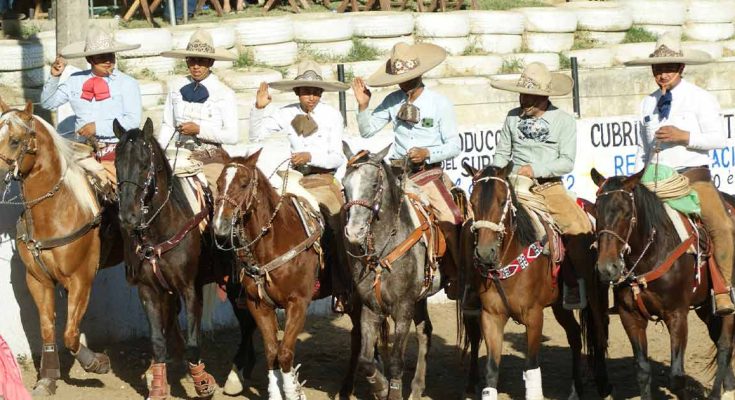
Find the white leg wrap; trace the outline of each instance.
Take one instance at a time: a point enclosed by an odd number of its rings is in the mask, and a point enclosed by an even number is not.
[[[244,388],[242,381],[236,367],[234,365],[228,375],[226,382],[224,386],[224,393],[230,396],[235,396],[241,394]]]
[[[722,396],[721,399],[722,400],[735,400],[735,391],[725,391]]]
[[[282,379],[281,372],[280,370],[268,370],[268,396],[269,394],[268,400],[284,400],[281,394],[280,383]]]
[[[542,380],[540,368],[537,368],[532,370],[528,370],[523,373],[523,378],[525,382],[526,393],[525,400],[543,400],[542,385]]]
[[[498,393],[496,388],[488,387],[487,387],[482,390],[481,399],[484,400],[497,400],[498,398]]]
[[[298,374],[297,372],[300,366],[299,364],[291,371],[287,373],[281,371],[283,379],[283,387],[286,400],[306,400],[306,396],[304,391],[302,387],[303,383],[300,383],[298,379]]]

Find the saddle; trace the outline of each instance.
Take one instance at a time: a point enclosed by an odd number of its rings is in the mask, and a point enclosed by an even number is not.
[[[551,216],[546,209],[543,198],[534,191],[533,187],[535,183],[532,179],[519,175],[512,178],[514,182],[513,186],[520,204],[527,212],[533,223],[536,233],[536,239],[540,242],[545,244],[546,251],[550,254],[553,262],[558,265],[563,261],[565,253],[560,231],[556,226]]]
[[[444,173],[440,167],[433,168],[427,168],[414,173],[409,176],[409,179],[418,185],[423,190],[434,190],[438,192],[453,215],[455,225],[461,225],[463,221],[462,213],[457,204],[456,204],[450,191],[442,180]]]

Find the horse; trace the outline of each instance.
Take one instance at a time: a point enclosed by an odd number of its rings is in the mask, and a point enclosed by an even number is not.
[[[218,253],[212,253],[213,247],[198,227],[211,212],[205,204],[198,213],[193,210],[185,194],[181,180],[175,177],[163,151],[153,135],[153,121],[147,119],[142,130],[137,128],[126,131],[117,121],[113,121],[113,130],[119,142],[116,148],[115,164],[117,177],[120,209],[119,217],[124,239],[128,281],[136,286],[150,325],[153,356],[150,372],[152,376],[149,395],[150,399],[165,399],[170,394],[166,376],[166,362],[169,350],[167,340],[172,340],[172,347],[181,346],[182,337],[178,322],[181,296],[185,305],[187,318],[185,356],[198,397],[210,397],[218,385],[207,371],[200,357],[200,328],[202,313],[202,286],[206,268],[212,260],[224,262]]]
[[[64,140],[51,125],[33,114],[32,104],[28,102],[24,110],[11,109],[0,99],[0,161],[0,175],[6,177],[0,183],[0,191],[5,194],[11,179],[20,182],[20,204],[25,208],[17,226],[16,247],[26,269],[26,283],[39,312],[42,343],[42,354],[39,377],[33,392],[38,395],[54,395],[56,390],[56,380],[61,377],[55,334],[55,288],[58,283],[68,290],[68,313],[64,335],[64,345],[75,357],[85,371],[100,374],[110,372],[110,360],[105,354],[94,353],[81,343],[79,325],[87,309],[93,280],[99,267],[115,266],[122,261],[121,248],[112,244],[119,243],[120,231],[116,224],[116,207],[102,208],[84,172],[77,164],[71,143]]]
[[[530,216],[524,207],[520,205],[508,177],[513,167],[512,162],[503,168],[491,166],[478,170],[463,162],[464,169],[473,179],[473,189],[469,199],[475,219],[464,224],[461,237],[461,252],[465,269],[460,280],[460,286],[470,284],[479,295],[481,304],[480,319],[481,331],[488,353],[485,375],[485,387],[482,391],[482,400],[496,399],[503,340],[504,327],[510,317],[525,326],[527,343],[526,370],[523,375],[526,387],[526,399],[543,399],[539,354],[542,338],[543,310],[550,305],[556,319],[565,331],[572,356],[573,383],[570,398],[579,398],[583,391],[584,370],[582,361],[583,333],[587,343],[587,350],[595,375],[598,393],[603,398],[610,394],[611,388],[608,383],[605,362],[607,323],[607,296],[594,284],[597,280],[593,278],[595,254],[589,249],[593,235],[578,235],[572,240],[565,240],[568,249],[563,268],[573,268],[572,262],[587,269],[575,268],[588,271],[587,282],[593,283],[588,293],[589,307],[582,312],[582,328],[571,311],[563,308],[560,293],[559,265],[554,262],[552,255],[544,251],[544,241],[537,240],[537,234]],[[476,370],[480,333],[477,328],[469,325],[467,331],[471,354],[469,392],[478,379]]]
[[[622,323],[631,343],[637,366],[637,377],[642,399],[651,399],[651,366],[648,359],[646,330],[649,320],[662,320],[669,330],[671,346],[670,388],[679,398],[688,399],[684,366],[688,327],[687,315],[690,309],[695,308],[698,316],[706,325],[717,350],[713,362],[716,370],[710,398],[719,399],[723,388],[730,399],[735,393],[735,380],[731,364],[733,345],[733,316],[718,317],[713,314],[712,299],[710,295],[712,275],[706,267],[700,269],[696,255],[684,254],[691,244],[682,241],[658,197],[640,183],[644,170],[629,177],[617,176],[606,178],[593,168],[591,172],[592,179],[599,188],[596,201],[597,217],[598,272],[601,280],[614,288],[615,303]],[[691,238],[696,244],[696,238],[692,232]]]
[[[269,381],[269,400],[282,400],[280,381],[286,400],[303,400],[305,396],[294,364],[296,339],[304,327],[308,306],[312,300],[331,296],[330,275],[321,259],[322,248],[336,248],[323,240],[322,230],[319,224],[308,223],[309,233],[305,230],[303,220],[317,222],[319,210],[310,210],[304,201],[298,207],[292,194],[279,195],[256,164],[260,154],[260,150],[246,158],[235,157],[228,160],[218,180],[219,195],[215,200],[213,227],[216,236],[235,251],[238,261],[237,271],[243,291],[242,296],[262,336]],[[349,368],[340,389],[340,398],[348,398],[353,391],[355,366],[359,349],[359,302],[351,301],[353,307],[349,315],[353,322],[352,337],[352,355]],[[279,343],[276,308],[285,308],[286,318],[283,338]]]

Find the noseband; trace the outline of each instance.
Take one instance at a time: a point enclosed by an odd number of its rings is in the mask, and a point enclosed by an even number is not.
[[[345,219],[349,218],[349,210],[354,206],[358,206],[366,208],[371,211],[367,223],[368,231],[365,240],[365,250],[363,254],[354,254],[347,249],[347,253],[354,258],[363,258],[367,260],[374,259],[377,254],[375,247],[375,240],[371,226],[375,219],[379,217],[384,189],[385,172],[380,161],[374,161],[370,160],[362,162],[357,162],[369,153],[364,150],[357,154],[348,161],[347,166],[354,171],[364,166],[368,165],[376,168],[378,172],[377,187],[376,192],[371,200],[361,199],[356,199],[346,202],[343,207],[345,214]],[[386,240],[386,246],[390,241]],[[345,224],[345,229],[347,228],[347,224]],[[395,232],[395,228],[391,232]]]
[[[146,202],[158,193],[158,188],[155,182],[156,169],[155,160],[155,154],[152,143],[144,141],[150,155],[150,159],[145,178],[142,184],[131,180],[123,180],[118,182],[118,190],[121,190],[123,184],[131,184],[142,190],[137,200],[140,205],[142,214],[140,223],[133,229],[140,232],[147,229],[169,200],[173,187],[172,179],[169,178],[167,194],[165,199],[161,205],[151,217],[146,220],[146,216],[150,213],[150,205]]]
[[[505,225],[505,221],[508,215],[510,215],[511,221],[516,212],[516,209],[512,201],[512,195],[510,186],[506,180],[502,178],[491,176],[484,177],[473,179],[473,186],[477,187],[478,184],[493,180],[502,183],[506,189],[506,197],[500,219],[497,223],[486,220],[475,220],[470,227],[474,240],[474,260],[477,265],[487,265],[485,261],[481,260],[477,252],[478,236],[479,229],[488,229],[496,233],[501,244],[503,244],[506,231]],[[510,239],[503,251],[502,259],[510,246]],[[512,229],[511,236],[515,233]]]

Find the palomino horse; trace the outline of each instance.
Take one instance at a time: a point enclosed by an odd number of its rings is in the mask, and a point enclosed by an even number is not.
[[[563,308],[559,288],[560,281],[557,277],[558,267],[544,250],[544,242],[537,240],[535,228],[526,209],[519,204],[508,176],[513,167],[512,163],[502,169],[490,166],[478,171],[465,163],[464,167],[473,179],[473,188],[470,199],[475,221],[464,224],[462,238],[462,252],[469,277],[461,280],[473,286],[480,296],[481,306],[480,324],[488,354],[485,376],[486,380],[482,395],[483,400],[496,399],[504,329],[509,317],[526,327],[527,345],[526,371],[523,373],[526,387],[526,399],[543,399],[541,376],[538,357],[541,346],[544,308],[551,306],[555,317],[565,331],[572,355],[573,384],[571,398],[577,398],[582,393],[584,372],[581,356],[583,347],[582,330],[572,312]],[[607,297],[597,289],[597,280],[593,278],[594,253],[590,249],[592,234],[580,244],[572,240],[567,241],[568,251],[564,261],[584,266],[589,273],[589,307],[583,313],[583,326],[586,332],[587,348],[594,369],[599,394],[603,397],[609,395],[611,389],[607,381],[605,355],[607,321],[605,317]],[[477,357],[477,349],[480,338],[476,328],[468,326],[468,339],[472,348],[470,383],[477,380],[475,369]],[[562,268],[572,268],[570,264]]]
[[[180,180],[175,178],[172,170],[154,136],[152,123],[149,118],[142,129],[124,130],[116,120],[113,124],[114,133],[120,140],[116,148],[115,164],[118,178],[120,206],[120,222],[124,233],[126,261],[129,281],[138,286],[139,294],[150,324],[153,349],[153,361],[150,371],[153,377],[149,395],[150,399],[164,399],[168,397],[169,387],[166,378],[167,338],[181,341],[181,333],[178,326],[179,298],[183,296],[187,318],[186,356],[197,394],[201,397],[209,397],[217,387],[213,377],[206,372],[200,358],[200,325],[202,310],[202,275],[200,271],[206,263],[211,262],[203,236],[198,227],[210,210],[205,206],[196,214],[187,199]]]
[[[16,245],[20,256],[26,267],[26,280],[28,288],[39,311],[43,346],[39,380],[33,394],[52,395],[56,391],[56,379],[61,378],[55,335],[55,285],[60,282],[68,291],[68,314],[63,342],[87,372],[107,373],[111,367],[107,355],[92,352],[80,342],[79,325],[87,309],[92,283],[98,268],[119,264],[122,260],[120,248],[110,243],[119,243],[119,230],[116,225],[115,210],[104,213],[83,170],[77,165],[70,143],[61,138],[53,128],[39,117],[32,115],[32,106],[30,102],[24,110],[12,110],[0,100],[1,115],[0,120],[0,172],[5,178],[0,184],[4,194],[10,179],[19,180],[24,211],[18,226]],[[102,240],[111,246],[102,246]]]
[[[228,161],[218,181],[219,195],[217,199],[213,223],[215,234],[235,250],[238,258],[238,274],[244,291],[243,296],[263,338],[269,382],[269,400],[282,400],[281,388],[287,400],[305,400],[303,389],[293,366],[296,340],[304,327],[308,305],[313,300],[331,295],[330,274],[320,259],[321,248],[336,247],[332,244],[320,242],[321,230],[316,218],[308,216],[312,211],[294,204],[295,197],[289,194],[280,196],[271,185],[268,179],[256,165],[260,151],[246,158],[236,157]],[[353,323],[351,363],[340,390],[340,396],[347,399],[353,391],[354,373],[359,347],[359,304],[355,304],[350,315]],[[279,343],[275,308],[283,308],[287,312],[283,338]],[[306,221],[312,221],[309,234],[305,231],[302,215]]]
[[[637,375],[642,399],[651,399],[651,366],[648,359],[646,329],[648,322],[656,317],[665,323],[670,334],[671,348],[671,363],[670,380],[671,390],[680,398],[689,398],[685,380],[684,363],[688,329],[687,314],[694,306],[698,315],[708,327],[710,337],[716,345],[716,371],[710,398],[719,399],[723,388],[732,399],[735,382],[731,362],[733,346],[733,316],[717,317],[712,314],[712,300],[709,294],[712,287],[712,275],[707,267],[698,267],[697,256],[685,253],[692,243],[682,242],[662,203],[657,196],[640,183],[642,171],[630,177],[617,176],[606,179],[593,168],[591,176],[599,188],[596,201],[599,256],[597,268],[601,280],[614,286],[615,301],[624,328],[632,345],[638,371]],[[689,233],[693,241],[698,242],[693,233]]]

